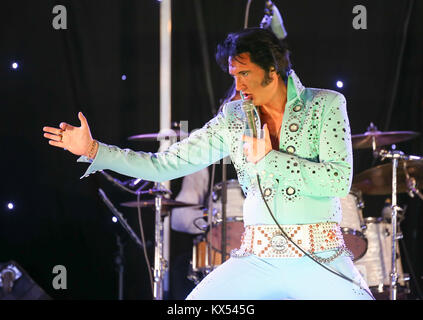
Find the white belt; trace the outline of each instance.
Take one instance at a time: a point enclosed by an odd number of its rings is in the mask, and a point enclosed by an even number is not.
[[[301,258],[304,254],[295,245],[284,236],[277,225],[251,225],[246,227],[241,239],[241,245],[239,249],[236,249],[231,252],[231,257],[238,257],[252,254],[264,258]],[[330,222],[325,223],[293,225],[281,225],[282,229],[291,240],[306,252],[314,256],[316,252],[335,249],[345,249],[345,244],[339,224]]]

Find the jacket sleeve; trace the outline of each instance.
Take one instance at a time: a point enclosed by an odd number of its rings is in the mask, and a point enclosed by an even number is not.
[[[228,148],[226,139],[228,130],[223,112],[221,112],[200,129],[194,132],[187,138],[170,146],[166,151],[156,153],[142,152],[138,152],[128,149],[121,149],[117,147],[99,143],[97,155],[81,179],[99,170],[108,169],[129,176],[139,178],[150,181],[161,182],[178,178],[202,169],[228,155]],[[83,156],[78,159],[78,162],[92,162],[87,158]]]
[[[289,196],[294,194],[321,197],[343,197],[347,195],[350,189],[352,180],[352,151],[350,130],[346,107],[345,97],[338,93],[326,106],[322,113],[319,141],[319,158],[315,161],[302,158],[295,155],[274,150],[270,151],[262,160],[257,163],[256,169],[260,172],[270,174],[281,183],[283,192]]]

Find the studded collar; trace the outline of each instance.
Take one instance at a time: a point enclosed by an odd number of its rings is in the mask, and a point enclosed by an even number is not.
[[[300,97],[305,88],[302,84],[300,80],[293,69],[291,69],[288,76],[287,85],[287,105],[289,104],[296,99],[300,99]]]

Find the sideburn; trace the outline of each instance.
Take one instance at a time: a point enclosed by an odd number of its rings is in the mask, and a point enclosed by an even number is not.
[[[264,78],[263,79],[260,86],[265,87],[270,84],[273,80],[274,79],[270,77],[270,72],[265,72]]]

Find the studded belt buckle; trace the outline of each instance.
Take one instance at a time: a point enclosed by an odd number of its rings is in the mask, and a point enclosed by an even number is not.
[[[281,252],[286,251],[288,247],[287,244],[287,239],[281,234],[274,234],[271,240],[271,247],[275,250]]]

